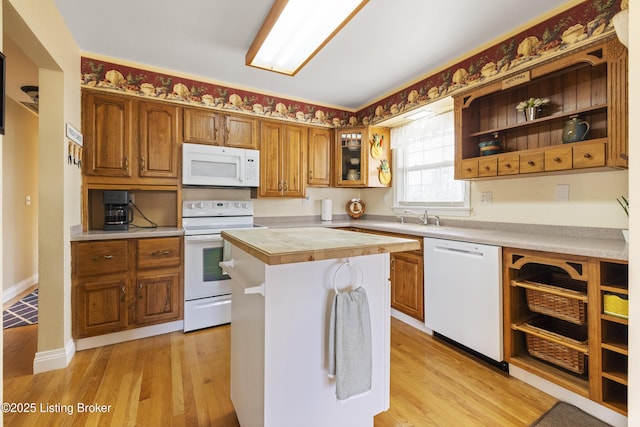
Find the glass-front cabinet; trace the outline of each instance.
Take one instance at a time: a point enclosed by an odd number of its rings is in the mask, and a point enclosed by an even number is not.
[[[390,134],[388,128],[376,127],[354,127],[337,130],[336,145],[335,186],[340,187],[389,187],[391,182],[391,168]]]

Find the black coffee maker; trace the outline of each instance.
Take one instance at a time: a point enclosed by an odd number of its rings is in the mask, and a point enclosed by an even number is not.
[[[120,190],[105,190],[103,196],[105,219],[103,228],[105,231],[122,230],[128,230],[128,226],[133,220],[133,211],[129,206],[129,196],[128,191]]]

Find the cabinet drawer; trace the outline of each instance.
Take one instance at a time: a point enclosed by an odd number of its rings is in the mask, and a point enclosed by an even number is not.
[[[137,241],[137,267],[140,269],[158,267],[180,266],[182,241],[181,237],[168,237],[165,238],[141,239]]]
[[[76,243],[75,258],[74,264],[75,270],[77,276],[82,276],[123,272],[127,271],[128,249],[128,240],[116,240],[114,241],[102,241],[80,242]]]
[[[511,175],[519,173],[520,165],[520,156],[517,154],[505,154],[498,156],[498,175]]]
[[[465,159],[467,160],[462,160],[461,165],[461,179],[465,179],[478,177],[478,159]]]
[[[497,157],[490,157],[492,158],[482,159],[478,160],[478,177],[484,177],[497,176]]]
[[[529,173],[540,172],[544,171],[544,152],[536,152],[534,153],[526,153],[520,154],[520,160],[519,158],[520,166],[520,173]]]
[[[564,146],[562,147],[556,148],[545,151],[544,156],[544,171],[551,171],[571,169],[572,167],[572,146]]]
[[[606,143],[603,141],[592,143],[580,144],[573,147],[573,168],[584,168],[604,166],[605,164],[605,147]]]

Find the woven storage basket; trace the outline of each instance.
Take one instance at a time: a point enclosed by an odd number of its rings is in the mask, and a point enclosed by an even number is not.
[[[584,374],[586,367],[586,354],[565,345],[533,335],[526,334],[527,350],[531,355],[561,367],[578,374]],[[528,326],[532,327],[542,333],[551,335],[569,343],[583,345],[587,343],[587,333],[584,327],[552,318],[542,316],[526,323]]]
[[[586,301],[546,292],[542,289],[534,289],[526,288],[526,295],[528,306],[531,311],[547,315],[581,325],[585,325],[587,318]],[[585,284],[581,282],[556,274],[546,276],[529,282],[533,284],[537,284],[550,290],[579,294],[584,294]]]

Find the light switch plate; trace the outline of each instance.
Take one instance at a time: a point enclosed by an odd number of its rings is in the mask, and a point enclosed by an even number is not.
[[[569,196],[570,188],[569,184],[558,184],[556,185],[555,194],[555,200],[558,201],[569,201]]]
[[[490,191],[486,191],[488,192],[482,192],[480,198],[480,203],[483,204],[492,204],[492,192]]]

